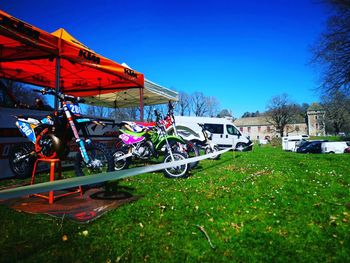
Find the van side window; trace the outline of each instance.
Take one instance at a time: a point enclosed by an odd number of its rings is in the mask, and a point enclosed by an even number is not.
[[[241,135],[239,131],[232,125],[227,125],[227,130],[228,134],[233,135]]]
[[[222,124],[211,124],[205,123],[203,127],[211,133],[216,134],[223,134],[224,129]]]

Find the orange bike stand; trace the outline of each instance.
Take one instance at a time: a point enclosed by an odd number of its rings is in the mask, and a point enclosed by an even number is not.
[[[61,169],[62,171],[61,163],[60,159],[54,158],[56,159],[50,159],[40,158],[35,161],[32,174],[31,183],[32,184],[34,184],[34,182],[37,166],[39,162],[43,162],[50,163],[50,181],[54,181],[55,179],[55,165],[57,162],[58,170],[58,178],[60,179],[62,178]],[[50,195],[36,194],[31,195],[43,198],[49,200],[49,204],[53,204],[54,200],[61,197],[70,195],[78,193],[80,193],[80,196],[82,196],[82,189],[80,185],[76,190],[54,196],[54,191],[50,191],[49,194]]]

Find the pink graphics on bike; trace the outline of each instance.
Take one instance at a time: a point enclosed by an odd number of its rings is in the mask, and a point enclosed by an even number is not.
[[[127,134],[124,133],[119,136],[119,137],[124,143],[128,145],[137,143],[142,141],[146,138],[142,136],[141,137],[137,137]]]

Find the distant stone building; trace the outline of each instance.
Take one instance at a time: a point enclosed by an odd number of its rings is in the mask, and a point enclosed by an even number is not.
[[[241,118],[234,121],[234,125],[245,135],[250,137],[250,139],[255,140],[263,139],[268,138],[279,137],[279,132],[277,132],[275,127],[271,124],[272,122],[268,120],[266,116],[260,116],[258,117],[253,117]],[[284,134],[293,135],[298,135],[307,134],[307,126],[305,122],[298,123],[293,123],[289,124],[285,127]]]
[[[315,103],[314,103],[308,108],[307,112],[308,126],[308,135],[311,136],[324,136],[325,134],[325,120],[324,122],[325,116],[325,111],[319,104]]]
[[[325,130],[324,117],[325,113],[318,103],[314,103],[307,109],[307,121],[300,120],[294,123],[287,124],[284,130],[284,134],[287,136],[294,135],[302,135],[306,134],[310,136],[325,136]],[[267,116],[260,116],[258,117],[253,117],[241,118],[234,121],[234,125],[245,135],[250,137],[250,139],[255,140],[263,139],[267,138],[280,137],[279,133],[271,123],[273,122],[268,120]]]

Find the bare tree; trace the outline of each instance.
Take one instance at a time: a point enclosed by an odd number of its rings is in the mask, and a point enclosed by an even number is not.
[[[280,136],[283,137],[285,128],[288,124],[294,121],[297,113],[297,106],[291,102],[287,94],[283,94],[272,97],[267,106],[267,111],[266,113],[267,121],[275,127],[277,132],[279,132]]]
[[[100,106],[87,105],[86,110],[86,114],[88,115],[97,117],[102,118],[106,118],[110,117],[110,115],[112,111],[112,109]]]
[[[16,106],[21,107],[33,108],[35,105],[35,99],[38,98],[45,104],[48,104],[47,99],[48,98],[44,96],[40,93],[35,93],[33,92],[33,88],[40,89],[40,87],[35,87],[30,85],[26,85],[20,82],[15,81],[6,79],[1,79],[2,82],[6,88],[13,97],[16,102]]]
[[[197,116],[205,116],[208,112],[208,105],[206,104],[207,100],[203,93],[201,92],[194,92],[191,96],[192,110],[196,117]]]
[[[189,116],[191,110],[190,103],[190,97],[187,93],[180,91],[179,94],[179,101],[177,102],[177,106],[176,108],[179,115],[182,116],[186,115],[186,112]]]
[[[321,80],[322,78],[321,90],[325,93],[331,93],[337,91],[349,94],[350,92],[350,0],[324,0],[329,6],[332,12],[330,17],[329,17],[325,31],[316,42],[317,43],[313,48],[314,57],[313,62],[321,64],[322,73]]]
[[[220,104],[216,97],[207,97],[206,100],[206,102],[208,110],[207,109],[207,114],[209,117],[213,117],[217,115],[219,111]]]
[[[329,133],[339,134],[339,132],[350,132],[350,124],[349,126],[350,120],[350,98],[339,92],[334,93],[334,94],[322,97],[322,105],[326,112],[325,117],[326,128],[326,132]]]
[[[155,105],[148,105],[150,106],[145,106],[144,109],[144,119],[147,121],[152,121],[154,114],[154,110],[156,109]]]

